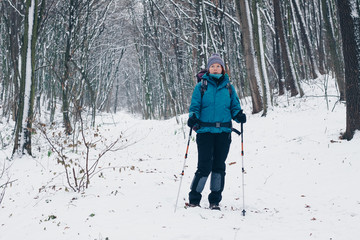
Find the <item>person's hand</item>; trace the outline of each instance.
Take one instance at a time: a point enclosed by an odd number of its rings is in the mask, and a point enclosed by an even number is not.
[[[189,119],[188,118],[187,125],[191,128],[195,127],[194,126],[199,124],[200,122],[200,121],[196,116],[194,113]]]
[[[241,123],[246,123],[246,116],[243,112],[243,110],[240,110],[239,112],[235,117],[236,120]]]

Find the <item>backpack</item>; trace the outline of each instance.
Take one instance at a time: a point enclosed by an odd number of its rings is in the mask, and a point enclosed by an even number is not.
[[[206,79],[202,79],[203,75],[205,75],[207,73],[207,69],[202,69],[198,74],[197,72],[196,78],[197,76],[197,81],[198,83],[201,82],[201,90],[200,88],[201,94],[201,99],[202,99],[204,94],[207,89],[207,84],[208,84]],[[226,88],[228,89],[230,96],[231,99],[232,91],[231,84],[229,83],[227,83]]]

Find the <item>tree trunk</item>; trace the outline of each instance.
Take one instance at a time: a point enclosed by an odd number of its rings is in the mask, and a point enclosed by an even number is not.
[[[64,65],[65,69],[63,77],[61,80],[62,98],[62,104],[63,121],[66,135],[70,135],[72,132],[72,128],[69,115],[69,90],[70,76],[71,46],[71,37],[73,33],[73,29],[74,25],[73,26],[75,6],[74,0],[70,0],[68,22],[68,29],[66,39],[65,53],[64,60],[65,60]]]
[[[263,39],[262,23],[261,18],[259,11],[260,6],[258,0],[257,0],[254,5],[254,10],[253,8],[254,16],[254,25],[255,33],[254,33],[256,41],[255,41],[257,60],[258,58],[259,71],[261,78],[262,97],[263,103],[263,111],[262,116],[266,116],[267,114],[268,108],[271,107],[271,96],[269,82],[266,65],[265,59],[265,55]]]
[[[198,44],[197,55],[197,60],[198,64],[197,65],[197,69],[202,69],[206,68],[206,62],[208,58],[208,33],[207,24],[205,16],[204,0],[196,0],[196,8],[197,16],[202,16],[197,18],[197,36],[198,34],[197,40]]]
[[[325,74],[327,73],[325,65],[326,65],[326,61],[325,59],[326,55],[325,50],[324,36],[323,38],[325,32],[324,30],[323,15],[321,5],[321,0],[318,0],[319,12],[319,22],[318,20],[319,27],[319,45],[318,49],[319,59],[319,70],[320,74]],[[315,9],[315,7],[313,8]],[[317,10],[313,10],[315,11]]]
[[[280,32],[276,30],[275,32],[274,54],[274,58],[276,71],[278,78],[278,82],[279,96],[284,95],[285,91],[284,90],[284,83],[282,69],[282,63],[280,46],[279,33]],[[278,18],[275,18],[275,29],[277,29],[278,24]]]
[[[293,38],[293,47],[294,51],[290,50],[292,52],[294,52],[295,57],[296,55],[295,47],[297,49],[297,53],[298,53],[296,61],[298,68],[298,73],[301,73],[300,78],[303,79],[307,79],[308,77],[307,70],[309,65],[311,69],[311,64],[308,64],[303,53],[305,51],[306,53],[306,49],[303,48],[303,41],[301,37],[301,33],[299,33],[297,21],[295,11],[292,2],[290,2],[291,12],[292,17],[293,21],[290,21],[293,28],[291,32],[292,32]]]
[[[320,76],[319,69],[318,71],[318,66],[315,59],[315,55],[310,42],[309,35],[305,26],[305,22],[303,17],[301,13],[299,8],[298,1],[296,0],[292,0],[293,5],[295,9],[295,14],[298,20],[300,27],[302,39],[303,42],[307,51],[308,57],[310,60],[310,64],[311,66],[310,71],[313,78],[316,78]]]
[[[26,154],[32,155],[31,146],[31,137],[32,131],[33,113],[35,94],[35,54],[37,37],[38,15],[38,0],[27,0],[25,6],[26,12],[24,24],[25,24],[23,42],[21,56],[21,76],[19,100],[19,109],[16,122],[15,140],[14,144],[13,153],[17,152],[20,154]]]
[[[159,31],[157,23],[156,23],[154,7],[153,5],[150,6],[151,10],[150,12],[152,20],[153,24],[153,29],[154,31],[152,40],[156,51],[157,59],[159,63],[159,70],[162,84],[165,95],[165,109],[164,107],[165,112],[163,116],[165,116],[165,118],[169,118],[175,115],[177,123],[179,123],[179,121],[176,108],[177,108],[175,99],[173,96],[169,87],[169,83],[168,76],[166,69],[166,64],[164,63],[163,52],[163,51],[160,44],[161,35],[160,37],[161,32]],[[172,110],[172,115],[171,113]]]
[[[275,29],[278,33],[279,38],[280,42],[282,58],[284,62],[285,74],[285,81],[286,87],[290,89],[291,93],[291,96],[295,96],[299,93],[297,89],[296,82],[295,70],[292,66],[290,54],[288,44],[285,35],[282,18],[281,12],[280,1],[278,0],[273,0],[275,20],[277,24],[275,27]]]
[[[340,20],[341,33],[343,41],[343,50],[345,66],[345,78],[346,100],[346,131],[342,136],[344,139],[351,140],[356,130],[360,130],[360,60],[358,56],[360,56],[360,28],[359,7],[356,0],[339,0],[337,1]]]
[[[2,11],[4,11],[3,16],[3,26],[5,26],[6,31],[8,34],[8,46],[5,46],[8,52],[9,56],[9,60],[7,60],[8,68],[8,72],[7,76],[9,79],[7,86],[9,90],[7,93],[8,101],[10,106],[4,107],[3,112],[12,111],[12,120],[16,121],[18,111],[19,95],[20,92],[19,87],[20,80],[21,70],[19,66],[20,51],[19,46],[21,45],[20,41],[22,41],[20,34],[21,34],[21,26],[23,19],[15,10],[11,4],[6,2],[2,2],[3,7]],[[18,2],[12,1],[16,8],[21,9],[25,6],[23,2]],[[6,56],[4,56],[3,61],[6,61]],[[13,83],[13,87],[9,86]],[[3,66],[5,67],[5,63]]]
[[[243,40],[245,62],[246,66],[247,76],[249,79],[253,108],[253,113],[258,113],[263,110],[263,105],[261,97],[260,88],[261,82],[259,74],[259,69],[254,48],[253,36],[253,32],[248,1],[249,0],[237,0],[236,3],[237,10],[241,24]]]
[[[328,48],[330,55],[332,68],[334,69],[335,75],[339,90],[340,94],[340,100],[345,100],[345,85],[344,66],[343,62],[341,58],[341,53],[339,50],[337,42],[335,38],[335,34],[333,30],[331,21],[332,21],[330,10],[328,1],[324,0],[321,0],[322,5],[322,9],[324,24],[326,39],[327,45],[328,43]]]

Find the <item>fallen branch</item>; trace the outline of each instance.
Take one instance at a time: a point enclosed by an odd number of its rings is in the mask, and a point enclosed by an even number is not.
[[[5,183],[1,185],[0,184],[0,189],[3,188],[0,194],[0,206],[5,195],[5,191],[7,186],[10,184],[11,184],[16,181],[18,180],[16,179],[16,180],[9,181],[11,180],[9,180]]]

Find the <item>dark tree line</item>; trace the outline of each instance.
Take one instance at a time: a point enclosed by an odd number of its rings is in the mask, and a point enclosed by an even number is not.
[[[147,119],[165,119],[187,112],[197,72],[206,66],[206,61],[211,53],[217,52],[224,58],[227,70],[242,100],[251,99],[252,113],[260,113],[265,116],[276,102],[276,97],[286,94],[291,97],[304,95],[300,82],[316,78],[323,74],[333,74],[336,78],[340,99],[347,102],[347,130],[343,137],[350,139],[359,125],[359,92],[356,87],[359,83],[359,64],[354,56],[359,50],[359,3],[355,0],[316,0],[312,1],[294,0],[214,0],[210,1],[200,0],[67,0],[63,1],[47,0],[29,0],[25,1],[3,0],[0,4],[0,52],[1,56],[0,75],[0,103],[2,116],[17,123],[14,133],[14,152],[31,153],[31,140],[32,124],[37,118],[53,123],[57,112],[61,112],[64,129],[67,134],[73,134],[77,126],[79,112],[87,110],[91,124],[95,125],[96,112],[115,112],[123,109],[140,114]]]

